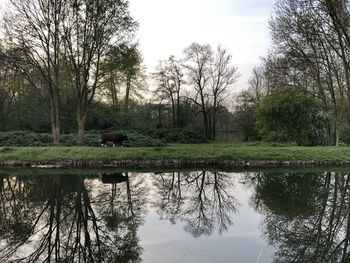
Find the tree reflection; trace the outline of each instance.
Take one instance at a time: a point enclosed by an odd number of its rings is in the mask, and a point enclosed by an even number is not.
[[[156,188],[156,195],[153,205],[157,208],[157,212],[162,219],[168,219],[172,224],[179,220],[185,222],[185,231],[189,233],[195,237],[199,237],[203,235],[211,235],[216,226],[220,234],[232,224],[232,213],[236,211],[236,201],[232,193],[233,185],[232,177],[216,172],[204,172],[182,173],[173,173],[154,175],[154,184]]]
[[[318,174],[304,173],[287,173],[283,174],[257,174],[249,177],[256,183],[256,191],[253,198],[253,202],[259,212],[264,214],[265,219],[263,225],[265,233],[270,243],[278,248],[275,257],[275,262],[350,262],[349,252],[350,222],[350,178],[349,174],[327,173]]]
[[[81,176],[65,175],[56,175],[35,178],[17,177],[0,177],[0,262],[140,262],[140,256],[142,252],[137,235],[137,229],[142,223],[142,215],[144,211],[141,207],[145,201],[142,195],[145,194],[144,185],[126,175],[124,186],[105,187],[95,179],[86,179]]]

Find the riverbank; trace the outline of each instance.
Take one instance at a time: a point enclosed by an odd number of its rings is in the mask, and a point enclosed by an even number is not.
[[[231,167],[266,167],[299,166],[350,165],[350,147],[306,147],[290,146],[274,147],[267,145],[259,145],[220,143],[206,143],[204,144],[172,144],[166,147],[105,148],[99,147],[0,147],[0,166],[51,167],[112,167],[135,168],[146,168],[157,167],[161,168],[192,167],[208,167],[212,166]]]

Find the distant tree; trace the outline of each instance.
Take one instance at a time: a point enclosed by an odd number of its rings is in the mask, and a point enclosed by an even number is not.
[[[18,88],[17,89],[19,74],[16,73],[16,71],[7,66],[5,63],[0,63],[0,131],[6,129],[8,120],[8,116],[11,106],[15,100],[15,98]]]
[[[233,84],[236,82],[239,76],[237,67],[232,65],[232,56],[223,48],[219,46],[217,48],[214,52],[210,45],[202,45],[194,43],[184,50],[185,56],[184,60],[189,80],[188,83],[194,92],[187,97],[200,108],[197,114],[201,113],[203,117],[204,133],[206,138],[215,140],[216,134],[216,129],[217,117],[220,107],[224,106],[224,101],[228,99],[232,93]]]
[[[238,68],[232,64],[232,55],[229,54],[227,50],[219,46],[218,46],[213,58],[213,62],[210,68],[210,81],[212,102],[212,120],[211,135],[211,139],[216,140],[216,128],[219,109],[225,105],[225,101],[227,101],[232,93],[233,84],[236,82],[239,77]]]
[[[264,96],[268,95],[268,88],[265,82],[265,78],[263,65],[259,67],[254,67],[252,71],[251,76],[248,81],[249,85],[248,92],[251,99],[255,104],[259,104],[263,98]]]
[[[188,96],[191,101],[197,105],[199,109],[198,114],[201,113],[203,118],[204,132],[206,138],[210,138],[209,110],[207,106],[209,103],[209,96],[208,92],[210,76],[210,65],[212,62],[213,51],[210,45],[201,45],[196,43],[192,43],[191,45],[184,50],[185,58],[185,66],[188,72],[188,82],[194,90],[194,94]]]
[[[235,101],[235,105],[233,114],[234,122],[233,126],[236,133],[239,133],[242,137],[243,141],[248,141],[261,139],[259,135],[256,128],[256,113],[257,105],[255,100],[252,96],[252,93],[247,90],[243,90],[235,96],[236,100]]]
[[[172,124],[174,128],[179,126],[180,122],[180,93],[182,86],[184,82],[182,68],[180,62],[176,60],[174,56],[170,56],[168,60],[164,61],[160,61],[158,65],[155,73],[153,73],[154,78],[158,81],[158,87],[156,91],[155,91],[161,99],[165,99],[170,101],[172,110]]]

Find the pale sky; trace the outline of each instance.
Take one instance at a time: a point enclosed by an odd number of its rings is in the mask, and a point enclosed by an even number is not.
[[[149,72],[153,72],[159,60],[166,60],[171,54],[181,58],[183,50],[193,42],[201,44],[211,44],[214,48],[219,44],[228,49],[233,56],[233,61],[238,66],[241,77],[239,81],[236,85],[237,89],[246,88],[248,79],[253,68],[260,63],[259,57],[266,55],[270,44],[268,28],[268,20],[270,16],[274,0],[129,0],[131,13],[135,20],[139,21],[139,28],[137,36],[143,56],[145,64]],[[3,7],[6,0],[0,0],[0,7]]]
[[[159,60],[167,59],[170,55],[181,56],[183,50],[193,42],[197,42],[200,44],[211,44],[214,48],[219,44],[228,49],[233,56],[233,61],[237,65],[242,76],[236,86],[239,89],[247,87],[247,82],[253,67],[260,63],[259,57],[266,55],[270,43],[268,27],[268,20],[272,10],[273,0],[146,0],[130,0],[130,10],[133,16],[139,23],[139,28],[138,37],[145,63],[149,72],[153,72]]]

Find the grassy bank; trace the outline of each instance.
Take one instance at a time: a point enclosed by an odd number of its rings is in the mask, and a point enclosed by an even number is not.
[[[121,148],[81,147],[0,147],[0,161],[12,160],[19,161],[77,161],[107,161],[130,160],[173,160],[177,159],[186,160],[205,160],[222,161],[226,160],[245,161],[262,161],[267,160],[274,161],[350,161],[350,147],[309,147],[287,146],[275,147],[268,145],[254,145],[222,143],[206,143],[204,144],[171,144],[166,147],[137,147],[129,148],[125,147]]]

